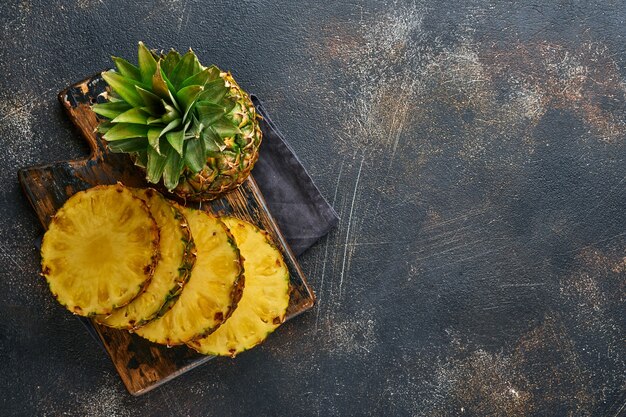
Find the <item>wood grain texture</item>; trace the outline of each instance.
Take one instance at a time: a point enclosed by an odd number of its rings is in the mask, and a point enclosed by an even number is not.
[[[56,212],[68,198],[77,192],[96,185],[121,183],[134,187],[147,187],[144,174],[135,167],[127,155],[110,153],[100,135],[95,132],[98,121],[90,106],[98,100],[107,85],[98,74],[70,87],[59,94],[59,99],[70,117],[88,143],[92,153],[89,159],[56,163],[43,166],[20,169],[17,175],[23,190],[45,229]],[[186,346],[168,347],[152,343],[132,333],[107,327],[92,321],[91,325],[95,328],[120,377],[131,394],[139,396],[212,358],[197,353]],[[179,203],[220,215],[232,215],[249,221],[267,231],[270,238],[282,253],[290,273],[290,300],[286,316],[287,320],[313,307],[315,297],[286,241],[268,210],[265,202],[253,178],[249,177],[240,187],[222,198],[211,202],[187,204],[179,199]],[[160,191],[167,192],[161,187]]]

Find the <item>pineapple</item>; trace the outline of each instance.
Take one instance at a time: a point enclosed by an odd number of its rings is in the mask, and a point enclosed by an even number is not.
[[[196,244],[197,258],[189,280],[173,307],[161,317],[136,330],[137,334],[151,341],[172,346],[203,336],[213,331],[229,316],[239,300],[243,283],[243,272],[239,250],[235,244],[226,226],[218,219],[201,210],[184,209],[183,213],[186,217]]]
[[[233,357],[237,354],[253,347],[260,343],[283,322],[289,302],[289,273],[281,254],[269,241],[267,234],[248,222],[231,217],[221,219],[231,231],[244,259],[246,282],[241,299],[231,317],[214,332],[204,338],[191,341],[186,344],[199,352],[205,354],[229,356]]]
[[[84,316],[92,316],[98,314],[109,314],[114,309],[127,304],[141,292],[150,281],[158,256],[159,235],[157,225],[145,204],[120,184],[109,186],[100,186],[74,194],[54,216],[44,237],[41,250],[42,260],[42,274],[48,282],[51,291],[57,300],[73,313]]]
[[[157,224],[160,235],[159,248],[160,256],[152,280],[144,292],[127,305],[114,310],[110,315],[104,315],[96,316],[96,320],[102,324],[115,328],[128,329],[137,328],[168,311],[181,293],[183,286],[188,280],[195,261],[195,246],[186,220],[180,211],[159,193],[152,189],[131,189],[133,194],[145,202]]]
[[[112,58],[118,71],[107,71],[101,74],[110,87],[107,102],[94,105],[92,110],[104,119],[98,127],[111,151],[129,153],[137,165],[145,169],[147,181],[157,184],[162,179],[166,189],[185,199],[196,201],[213,199],[237,187],[246,179],[258,157],[258,151],[262,136],[258,122],[259,118],[248,94],[241,89],[230,74],[222,71],[215,66],[205,67],[200,64],[196,55],[191,50],[182,56],[173,50],[166,54],[156,54],[140,42],[138,49],[138,67],[119,57]]]

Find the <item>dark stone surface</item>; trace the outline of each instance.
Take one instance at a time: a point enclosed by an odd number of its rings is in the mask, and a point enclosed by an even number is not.
[[[244,1],[221,5],[191,0],[146,2],[7,0],[0,7],[0,139],[2,143],[0,175],[0,415],[192,415],[567,415],[620,416],[625,410],[624,300],[626,268],[626,9],[622,2],[369,1],[342,3]],[[87,151],[55,101],[58,90],[108,66],[110,53],[132,58],[138,39],[158,48],[193,48],[203,60],[231,70],[244,87],[258,95],[342,220],[338,228],[301,257],[302,265],[320,299],[318,309],[288,323],[260,347],[231,360],[216,360],[138,399],[127,394],[108,359],[75,318],[56,305],[38,274],[39,257],[32,244],[41,228],[16,184],[18,167],[82,156]]]

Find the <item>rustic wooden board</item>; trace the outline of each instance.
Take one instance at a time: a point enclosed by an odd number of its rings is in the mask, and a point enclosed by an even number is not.
[[[54,163],[48,165],[21,169],[18,173],[19,182],[45,229],[56,212],[72,194],[99,184],[113,184],[119,181],[128,186],[141,187],[147,186],[143,175],[132,163],[126,155],[109,153],[99,134],[94,132],[98,122],[90,107],[107,86],[98,74],[74,85],[60,93],[59,98],[70,117],[90,146],[92,152],[89,159]],[[131,333],[109,328],[91,321],[123,382],[131,394],[140,395],[211,359],[183,346],[169,348],[152,343]],[[295,258],[267,208],[264,200],[254,180],[251,176],[240,188],[221,199],[200,206],[191,205],[216,214],[231,214],[251,222],[268,231],[271,238],[283,254],[290,271],[290,302],[287,313],[289,319],[311,308],[315,301],[314,293],[308,285]]]

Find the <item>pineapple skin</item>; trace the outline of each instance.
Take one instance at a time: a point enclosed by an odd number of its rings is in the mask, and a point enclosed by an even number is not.
[[[185,200],[194,201],[206,201],[216,199],[237,188],[246,180],[259,157],[259,149],[262,139],[262,134],[259,125],[260,115],[258,115],[249,95],[238,85],[230,73],[221,72],[220,76],[229,88],[228,97],[235,99],[237,103],[231,113],[233,123],[243,132],[225,139],[226,149],[213,157],[208,157],[203,169],[198,173],[194,173],[187,169],[182,173],[179,185],[172,191],[177,195]]]

